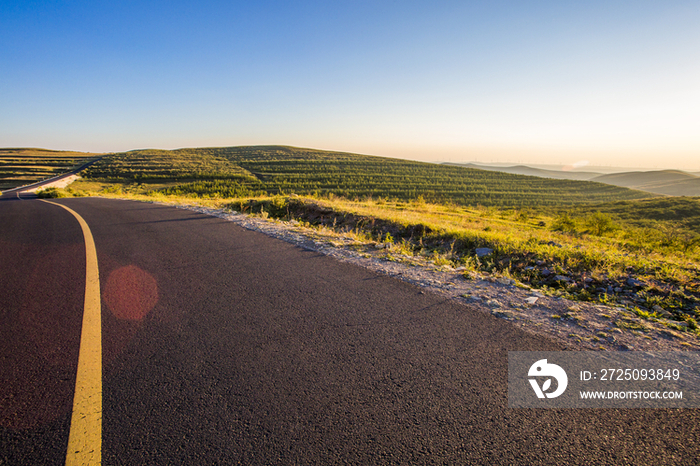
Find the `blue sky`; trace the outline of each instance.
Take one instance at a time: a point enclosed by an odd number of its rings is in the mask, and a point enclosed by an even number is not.
[[[165,148],[259,144],[282,144],[435,161],[464,161],[571,164],[584,161],[597,165],[700,169],[700,4],[696,1],[458,1],[234,2],[212,1],[3,1],[0,6],[0,147],[28,146],[89,151],[114,151],[148,147]]]

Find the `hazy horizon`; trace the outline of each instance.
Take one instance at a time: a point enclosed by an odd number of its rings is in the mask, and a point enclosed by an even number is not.
[[[107,153],[145,148],[216,147],[250,145],[287,145],[436,162],[573,166],[586,161],[590,165],[700,172],[700,7],[696,2],[593,1],[584,3],[492,1],[382,2],[229,2],[217,1],[93,2],[9,1],[0,4],[0,23],[2,27],[0,147],[34,147]]]

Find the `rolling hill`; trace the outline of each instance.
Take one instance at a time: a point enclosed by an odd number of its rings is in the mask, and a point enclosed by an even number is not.
[[[449,164],[452,165],[457,165],[469,168],[491,171],[497,171],[507,173],[546,178],[568,180],[580,180],[587,181],[602,175],[600,173],[592,172],[574,171],[552,170],[543,169],[521,165],[506,167],[497,167],[478,164],[470,163],[468,164]]]
[[[591,180],[608,184],[665,195],[676,196],[700,196],[700,177],[694,175],[686,172],[674,170],[661,170],[663,171],[632,172],[609,174],[596,177]]]
[[[514,208],[535,208],[609,202],[655,197],[647,193],[604,184],[573,180],[560,180],[483,170],[473,168],[418,162],[382,157],[281,146],[247,146],[241,147],[184,149],[170,151],[149,149],[114,154],[104,158],[85,172],[84,176],[90,179],[141,185],[143,189],[160,189],[167,193],[198,196],[230,197],[267,194],[331,195],[352,198],[378,197],[402,200],[422,199],[435,202],[450,202],[461,205],[496,206]]]
[[[550,170],[522,165],[512,166],[494,166],[471,163],[467,164],[451,164],[447,164],[482,170],[492,171],[553,179],[570,180],[581,180],[597,182],[668,196],[700,196],[700,174],[686,172],[678,170],[641,171],[620,172],[607,174],[594,172],[555,170]]]

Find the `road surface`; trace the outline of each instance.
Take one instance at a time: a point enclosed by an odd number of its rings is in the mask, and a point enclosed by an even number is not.
[[[505,322],[405,283],[242,228],[225,220],[175,208],[127,201],[82,198],[54,200],[76,212],[89,226],[97,252],[101,306],[102,433],[100,451],[104,465],[315,464],[697,464],[700,453],[700,416],[697,410],[560,410],[507,408],[507,351],[512,350],[556,350],[561,348],[545,338],[527,334]],[[37,200],[21,200],[14,194],[0,198],[0,465],[65,464],[76,383],[86,280],[85,240],[76,217],[62,207]]]

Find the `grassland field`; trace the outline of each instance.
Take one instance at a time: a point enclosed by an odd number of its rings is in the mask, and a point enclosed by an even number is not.
[[[380,157],[277,146],[134,151],[109,155],[82,173],[83,179],[62,191],[45,192],[45,196],[98,195],[160,201],[205,204],[262,216],[305,223],[310,228],[321,228],[356,238],[357,248],[383,247],[388,260],[410,260],[414,256],[430,257],[436,265],[455,267],[468,278],[483,273],[512,278],[522,285],[571,299],[597,302],[626,307],[645,319],[673,318],[684,331],[697,332],[698,305],[700,301],[700,198],[665,197],[599,183],[549,179]],[[477,247],[490,249],[489,254],[476,254]]]

